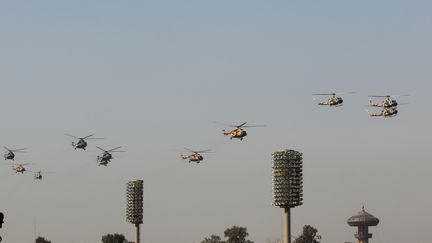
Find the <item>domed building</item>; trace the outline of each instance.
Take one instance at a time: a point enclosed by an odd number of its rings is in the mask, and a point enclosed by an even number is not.
[[[364,210],[364,206],[363,206],[361,211],[347,220],[348,225],[352,226],[353,227],[357,227],[358,229],[357,233],[355,234],[355,238],[359,239],[359,243],[368,243],[370,238],[372,237],[372,234],[368,232],[368,227],[373,226],[375,226],[379,224],[379,219]]]

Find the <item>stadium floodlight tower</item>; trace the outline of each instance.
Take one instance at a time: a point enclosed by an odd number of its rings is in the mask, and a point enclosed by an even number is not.
[[[363,206],[361,211],[347,220],[348,225],[352,226],[353,227],[357,227],[358,229],[357,233],[355,234],[355,238],[359,239],[359,243],[367,243],[369,242],[369,238],[372,238],[372,234],[369,233],[368,228],[369,227],[378,225],[379,221],[379,219],[365,211]]]
[[[273,199],[274,197],[273,205],[285,209],[285,234],[284,243],[291,243],[291,226],[290,209],[302,205],[303,195],[303,190],[302,157],[302,153],[292,150],[283,150],[272,154],[273,158]]]
[[[136,239],[135,243],[140,243],[140,226],[143,222],[143,180],[136,180],[134,181],[129,181],[127,184],[127,197],[126,216],[126,220],[131,223],[135,225],[136,229]]]

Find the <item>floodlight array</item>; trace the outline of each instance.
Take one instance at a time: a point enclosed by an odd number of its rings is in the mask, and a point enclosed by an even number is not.
[[[143,180],[137,180],[135,181],[131,181],[127,183],[127,199],[126,214],[126,218],[127,222],[129,222],[133,224],[142,224],[143,220]]]
[[[302,153],[292,150],[284,150],[272,154],[273,158],[273,199],[274,197],[273,205],[283,208],[293,208],[302,205],[303,195],[303,185],[302,162]]]

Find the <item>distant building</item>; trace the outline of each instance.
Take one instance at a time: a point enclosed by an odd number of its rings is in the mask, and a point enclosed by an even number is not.
[[[371,235],[368,231],[368,227],[378,225],[379,221],[379,219],[365,211],[363,206],[361,211],[347,220],[348,225],[352,226],[353,227],[357,227],[358,229],[357,234],[356,232],[355,236],[359,241],[359,243],[368,243],[370,238],[372,238],[372,233]]]

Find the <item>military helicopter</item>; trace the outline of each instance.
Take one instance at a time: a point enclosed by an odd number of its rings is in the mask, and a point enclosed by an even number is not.
[[[109,150],[105,150],[97,146],[95,146],[99,149],[103,151],[103,152],[102,156],[97,156],[97,163],[100,165],[108,166],[107,165],[113,157],[111,153],[116,152],[127,152],[125,151],[120,151],[116,149],[120,149],[122,147],[117,147]]]
[[[32,172],[34,173],[34,179],[37,180],[42,180],[42,174],[45,173],[50,173],[48,172],[40,171],[40,170],[36,172]]]
[[[408,95],[400,95],[396,96],[392,95],[384,95],[386,96],[380,95],[369,95],[369,106],[374,107],[378,107],[387,108],[394,107],[398,106],[398,101],[397,103],[396,99],[390,99],[392,96],[392,98],[406,96],[410,96]],[[382,101],[377,103],[373,103],[372,98],[386,98],[386,99]]]
[[[6,148],[8,147],[3,146],[7,151],[4,155],[5,160],[11,159],[9,160],[14,160],[15,155],[14,152],[25,152],[26,148],[17,149],[13,149],[13,150]]]
[[[323,101],[318,101],[315,97],[314,100],[318,102],[316,103],[319,105],[326,105],[335,107],[342,106],[343,104],[343,99],[339,96],[336,95],[349,94],[353,94],[356,92],[344,92],[342,93],[331,93],[315,94],[312,95],[316,96],[333,96]]]
[[[190,162],[196,162],[198,164],[204,159],[201,153],[213,153],[215,152],[210,149],[199,151],[194,151],[187,148],[183,148],[186,150],[192,153],[191,155],[181,155],[181,158],[184,159],[188,159],[190,164]]]
[[[390,108],[385,108],[379,112],[377,113],[372,113],[367,110],[369,116],[374,117],[394,117],[398,114],[398,110],[394,107],[388,107]]]
[[[30,164],[28,163],[25,163],[21,164],[17,164],[12,166],[12,168],[15,172],[16,173],[21,173],[23,174],[26,170],[24,166]]]
[[[222,130],[223,134],[223,135],[228,136],[231,138],[229,139],[235,138],[239,138],[237,139],[243,140],[244,137],[247,136],[247,132],[242,128],[251,127],[264,127],[267,125],[260,125],[246,126],[244,125],[248,122],[245,122],[239,125],[232,125],[220,123],[223,125],[231,127],[235,127],[235,129],[230,131],[226,131],[225,129]]]
[[[93,139],[104,139],[102,138],[97,138],[91,137],[95,135],[93,134],[80,138],[74,136],[70,134],[66,134],[64,135],[72,137],[79,140],[78,141],[77,143],[72,142],[72,145],[76,151],[76,149],[81,149],[85,150],[85,149],[87,146],[87,142],[84,140]]]

